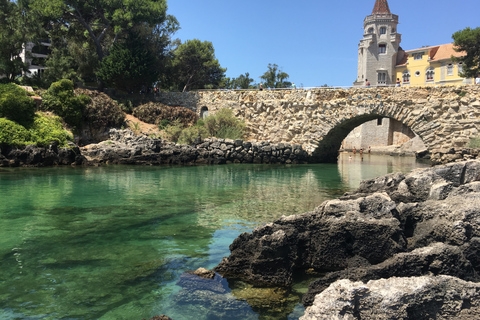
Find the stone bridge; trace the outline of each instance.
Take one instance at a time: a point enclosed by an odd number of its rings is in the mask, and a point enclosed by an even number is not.
[[[428,150],[432,153],[447,149],[465,147],[472,137],[478,137],[480,128],[480,86],[471,85],[451,87],[389,87],[344,89],[322,88],[305,90],[257,91],[211,91],[180,93],[163,93],[158,100],[166,105],[187,107],[197,111],[199,115],[207,113],[212,114],[221,108],[231,108],[237,117],[243,119],[247,126],[247,140],[278,142],[299,144],[320,162],[332,162],[336,160],[343,139],[356,127],[370,120],[381,118],[392,118],[406,125],[422,139]]]

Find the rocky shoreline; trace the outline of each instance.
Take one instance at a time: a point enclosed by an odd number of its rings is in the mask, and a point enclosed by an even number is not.
[[[239,236],[230,246],[231,255],[225,258],[214,270],[228,279],[238,279],[261,286],[289,287],[298,275],[312,272],[319,274],[318,279],[310,284],[308,292],[303,296],[303,303],[307,308],[302,320],[325,319],[479,319],[480,313],[480,161],[466,161],[419,170],[406,175],[398,173],[362,182],[359,189],[338,199],[327,201],[311,212],[299,215],[287,216]]]
[[[67,148],[61,148],[54,142],[46,147],[38,147],[30,145],[24,147],[0,146],[0,167],[40,167],[64,165],[87,165],[117,164],[140,165],[200,165],[240,163],[289,164],[317,163],[316,159],[298,144],[261,142],[254,142],[239,140],[220,139],[212,138],[199,141],[193,145],[181,145],[143,134],[137,135],[130,130],[109,129],[109,140],[80,147],[72,143]],[[430,159],[432,165],[444,164],[463,160],[480,159],[480,149],[459,148],[433,150],[432,153],[425,152],[410,153],[403,150],[390,149],[380,150],[378,153],[400,156],[410,156],[414,155],[418,158]]]
[[[39,147],[32,145],[28,145],[24,147],[4,146],[0,146],[0,167],[43,167],[65,165],[82,165],[86,163],[86,159],[82,154],[79,147],[72,143],[67,147],[61,148],[55,142],[46,147]]]

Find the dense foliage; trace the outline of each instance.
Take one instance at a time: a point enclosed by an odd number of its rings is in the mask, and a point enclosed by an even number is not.
[[[68,141],[74,140],[73,139],[72,135],[63,128],[61,117],[45,114],[47,113],[39,112],[34,116],[33,122],[26,127],[15,122],[4,118],[0,118],[0,145],[5,145],[22,146],[32,144],[39,146],[46,146],[53,142],[58,142],[60,146],[66,146]]]
[[[133,115],[142,121],[152,124],[161,124],[163,119],[163,123],[172,123],[177,119],[184,127],[192,124],[196,122],[198,118],[197,114],[193,111],[187,108],[181,107],[173,107],[167,106],[160,103],[149,102],[151,103],[144,104],[134,109]]]
[[[68,141],[73,141],[73,136],[63,128],[62,120],[60,117],[53,115],[49,115],[42,112],[38,112],[35,116],[33,124],[29,127],[29,131],[31,136],[31,140],[38,146],[47,146],[54,141],[58,142],[60,146],[66,146]]]
[[[13,121],[9,120],[5,118],[0,118],[0,145],[7,145],[20,146],[34,143],[30,140],[31,136],[29,131],[21,125]]]
[[[15,82],[46,89],[56,82],[65,79],[88,86],[97,86],[102,92],[105,84],[124,93],[138,93],[155,87],[163,90],[180,91],[223,88],[238,89],[253,89],[256,85],[248,72],[232,79],[225,77],[226,69],[220,66],[212,43],[208,41],[188,40],[183,43],[173,37],[180,25],[175,17],[167,14],[167,0],[104,0],[94,1],[72,0],[0,0],[0,76],[0,82]],[[33,57],[33,63],[45,67],[42,73],[27,73],[28,65],[18,57],[27,43],[48,56],[44,58]],[[276,87],[289,86],[288,75],[280,71],[274,63],[262,77],[266,82],[265,86]],[[71,123],[78,119],[78,115],[66,120]],[[72,109],[68,113],[72,115]]]
[[[28,96],[26,91],[20,87],[14,84],[0,84],[0,117],[7,118],[18,123],[26,125],[26,124],[30,123],[33,119],[36,108],[35,102],[32,98]]]
[[[43,101],[42,106],[46,111],[51,111],[62,117],[69,125],[77,129],[81,127],[84,109],[90,101],[90,97],[83,95],[75,96],[73,82],[70,80],[64,79],[57,82],[53,83],[43,96]]]
[[[81,47],[88,51],[87,55],[92,56],[92,50],[95,54],[94,69],[107,56],[112,45],[122,38],[131,30],[144,24],[155,26],[164,26],[163,30],[167,31],[171,24],[175,24],[176,20],[166,14],[167,6],[165,0],[145,0],[141,1],[121,0],[104,0],[94,1],[72,0],[32,0],[31,7],[32,13],[42,17],[51,24],[50,31],[60,38],[68,38],[68,40],[77,44],[77,48]],[[70,53],[76,49],[69,48]]]
[[[83,121],[89,124],[91,128],[97,129],[107,127],[120,127],[123,123],[125,119],[125,114],[121,109],[117,102],[113,100],[107,95],[101,92],[82,89],[76,89],[74,94],[78,97],[83,97],[81,96],[89,97],[89,102],[85,107],[83,111]]]
[[[457,32],[452,35],[454,41],[455,51],[462,51],[466,52],[466,56],[462,57],[454,58],[453,60],[458,62],[462,62],[463,66],[462,77],[470,77],[474,78],[480,75],[480,27],[473,29],[468,27],[465,29]]]
[[[107,85],[116,89],[129,93],[134,92],[138,92],[151,86],[158,78],[158,73],[155,67],[156,63],[156,59],[153,52],[151,52],[146,42],[135,33],[131,33],[124,41],[118,41],[113,45],[109,55],[102,60],[100,69],[97,75],[104,80]]]

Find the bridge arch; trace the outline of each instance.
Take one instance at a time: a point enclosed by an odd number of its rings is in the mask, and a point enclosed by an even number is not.
[[[317,147],[313,150],[312,155],[316,161],[324,163],[329,162],[337,162],[338,152],[341,148],[342,141],[347,137],[349,133],[357,127],[367,122],[378,119],[387,118],[396,120],[410,128],[424,143],[429,150],[429,136],[433,136],[433,130],[436,126],[431,123],[426,127],[423,122],[427,122],[426,118],[414,116],[410,110],[396,105],[384,106],[382,103],[379,107],[375,107],[370,110],[363,110],[361,114],[355,113],[346,113],[344,117],[335,120],[335,123],[318,142]]]

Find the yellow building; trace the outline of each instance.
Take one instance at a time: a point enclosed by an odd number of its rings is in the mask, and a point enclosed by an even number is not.
[[[452,62],[452,56],[457,57],[465,56],[466,52],[456,52],[453,48],[453,43],[443,45],[426,47],[407,51],[399,50],[397,57],[397,63],[395,67],[396,79],[400,80],[402,86],[448,85],[454,85],[469,84],[473,83],[472,79],[463,78],[459,75],[462,71],[462,63]]]

